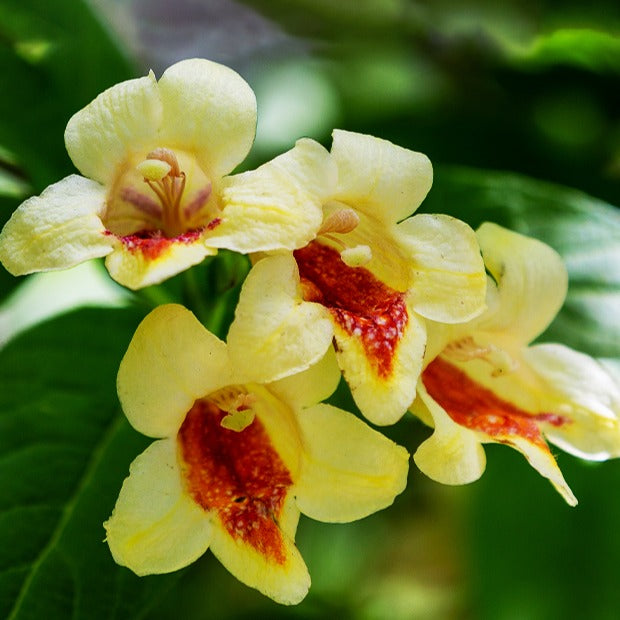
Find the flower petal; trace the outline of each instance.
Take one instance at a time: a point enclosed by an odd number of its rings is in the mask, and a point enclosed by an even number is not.
[[[281,604],[291,605],[299,603],[306,595],[310,586],[310,578],[305,564],[291,537],[280,529],[282,556],[277,559],[263,554],[241,538],[234,538],[220,523],[214,522],[214,538],[211,543],[211,550],[229,572],[245,584],[256,589]]]
[[[496,391],[480,384],[462,369],[440,356],[430,363],[422,374],[418,392],[434,418],[436,425],[438,420],[445,424],[445,415],[449,416],[452,422],[474,434],[461,433],[451,424],[448,429],[458,442],[459,435],[467,437],[470,454],[474,436],[481,442],[492,442],[506,444],[522,452],[533,467],[543,476],[547,477],[570,505],[576,505],[576,500],[566,483],[543,437],[541,427],[554,424],[563,425],[567,421],[554,413],[530,411],[521,408],[501,390]],[[457,450],[461,449],[457,442]]]
[[[169,304],[157,307],[141,323],[135,333],[120,366],[117,381],[118,394],[126,416],[134,428],[143,434],[154,437],[165,437],[176,433],[195,400],[230,383],[231,369],[225,344],[203,327],[190,311],[179,305]]]
[[[475,233],[468,225],[455,218],[444,215],[419,214],[406,220],[398,225],[400,247],[407,248],[413,272],[411,288],[415,311],[425,317],[439,322],[450,323],[467,321],[480,314],[485,309],[486,277],[483,263]]]
[[[531,366],[546,382],[547,392],[546,396],[552,401],[556,401],[556,409],[568,418],[571,422],[560,426],[545,425],[545,434],[547,439],[562,449],[581,458],[596,460],[602,460],[620,456],[620,387],[598,362],[588,356],[558,344],[545,344],[531,347],[524,352],[524,357]]]
[[[162,108],[153,72],[147,76],[126,81],[113,86],[97,96],[95,100],[79,111],[69,120],[65,132],[65,145],[74,164],[82,174],[103,184],[111,183],[119,165],[132,153],[145,148],[149,150],[159,145],[153,143],[162,120]]]
[[[540,334],[549,324],[559,310],[565,298],[567,289],[567,272],[560,256],[550,247],[535,239],[526,237],[491,223],[483,223],[478,230],[477,234],[486,267],[496,282],[499,290],[499,299],[494,311],[486,313],[476,324],[477,329],[500,332],[510,332],[516,342],[524,344],[528,343]]]
[[[270,390],[275,391],[280,397],[284,401],[294,408],[308,407],[328,398],[337,388],[341,375],[333,348],[329,347],[323,358],[306,370],[296,374],[288,376],[269,385]]]
[[[332,158],[338,167],[338,184],[334,198],[384,221],[394,223],[412,214],[419,206],[432,185],[432,165],[425,155],[395,145],[387,141],[372,136],[340,130],[334,130],[333,135]]]
[[[424,441],[418,448],[413,456],[415,463],[422,472],[432,479],[443,484],[452,485],[461,485],[476,481],[483,473],[486,466],[486,459],[484,450],[476,433],[455,423],[441,407],[429,396],[421,382],[418,388],[419,397],[411,411],[416,412],[416,408],[421,406],[431,415],[434,426],[434,431],[430,438]],[[428,415],[422,415],[423,421],[427,421]]]
[[[71,175],[50,186],[39,196],[31,197],[19,206],[0,234],[0,261],[12,275],[23,275],[37,271],[64,269],[92,258],[104,256],[112,251],[113,242],[105,235],[105,229],[99,216],[105,205],[105,193],[101,185],[77,175]]]
[[[297,504],[302,512],[312,518],[329,522],[346,522],[362,518],[392,504],[395,498],[406,486],[409,456],[407,451],[373,429],[350,413],[326,404],[320,404],[298,412],[299,424],[303,435],[305,448],[302,469],[296,485]]]
[[[208,243],[214,247],[225,248],[244,253],[285,249],[291,250],[305,245],[314,238],[322,222],[322,193],[333,181],[334,172],[327,152],[317,143],[311,140],[299,140],[294,148],[254,170],[223,179],[220,192],[222,204],[221,222],[208,234]]]
[[[163,143],[193,151],[204,168],[215,179],[228,173],[246,157],[254,140],[256,124],[256,99],[250,86],[233,70],[223,65],[203,59],[193,58],[176,63],[165,71],[158,84],[164,112],[160,136]]]
[[[376,365],[359,338],[346,332],[338,323],[334,323],[337,355],[338,361],[357,405],[366,418],[376,425],[394,424],[401,418],[415,397],[416,382],[422,367],[426,337],[425,326],[407,304],[408,320],[398,341],[387,373],[378,372]]]
[[[115,561],[122,566],[126,566],[140,576],[174,571],[188,565],[200,557],[207,550],[213,534],[213,529],[206,514],[184,490],[176,453],[176,442],[173,438],[154,442],[131,464],[129,477],[125,480],[112,515],[104,525],[107,533],[107,541]]]
[[[118,237],[114,251],[106,258],[106,266],[111,276],[118,282],[127,287],[135,290],[147,286],[158,283],[202,261],[207,256],[218,252],[213,248],[206,246],[202,235],[198,232],[182,234],[174,238],[159,237],[145,238],[136,235]]]
[[[270,382],[306,369],[322,357],[331,344],[333,329],[327,311],[318,304],[304,302],[297,292],[299,281],[296,264],[291,254],[264,258],[254,265],[244,282],[232,325],[227,338],[231,359],[238,374],[246,380],[261,382]]]

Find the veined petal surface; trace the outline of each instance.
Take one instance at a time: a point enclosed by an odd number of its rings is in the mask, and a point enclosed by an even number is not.
[[[44,270],[65,269],[92,258],[104,256],[112,252],[113,242],[106,234],[100,216],[105,204],[105,190],[100,184],[77,175],[71,175],[48,187],[40,196],[31,197],[19,206],[0,234],[0,261],[12,275],[21,275]]]
[[[158,85],[163,107],[163,119],[159,136],[163,143],[193,151],[205,169],[215,178],[228,174],[246,157],[254,140],[256,123],[256,99],[250,86],[233,70],[223,65],[203,59],[194,58],[178,62],[166,70],[159,81]]]
[[[286,249],[291,250],[304,246],[316,236],[323,218],[321,191],[331,182],[333,171],[326,150],[312,140],[302,140],[291,150],[264,164],[255,170],[228,177],[222,180],[221,193],[222,213],[218,224],[208,235],[209,245],[245,253]]]
[[[92,102],[72,116],[67,125],[65,132],[65,143],[68,153],[77,169],[85,176],[106,185],[112,182],[118,167],[131,153],[145,148],[149,150],[158,146],[154,141],[162,121],[162,106],[155,77],[152,72],[147,76],[122,82],[111,87],[99,95]]]
[[[394,223],[403,219],[412,214],[419,206],[431,187],[433,174],[430,160],[424,155],[393,144],[386,140],[367,135],[340,130],[334,130],[331,156],[338,169],[338,183],[334,198],[387,223]]]

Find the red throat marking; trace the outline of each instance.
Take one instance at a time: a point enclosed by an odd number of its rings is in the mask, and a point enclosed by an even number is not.
[[[169,248],[176,243],[191,244],[198,240],[203,231],[200,229],[186,232],[174,237],[166,237],[158,230],[152,230],[139,231],[130,235],[122,236],[115,235],[125,246],[130,252],[135,253],[140,252],[146,259],[155,260],[160,256]],[[115,234],[108,231],[107,234]]]
[[[195,501],[205,510],[215,512],[223,526],[234,539],[239,539],[252,547],[266,559],[283,565],[286,560],[283,537],[278,524],[287,492],[292,483],[289,472],[272,445],[263,425],[255,418],[251,425],[239,432],[223,428],[220,423],[226,412],[221,411],[215,404],[207,400],[198,400],[187,415],[177,437],[184,462],[183,473],[190,492]]]
[[[530,414],[496,395],[490,390],[478,384],[459,368],[438,356],[422,373],[422,381],[428,393],[449,415],[456,423],[469,429],[482,432],[504,443],[510,443],[509,437],[517,436],[525,439],[541,448],[548,449],[539,427],[540,422],[548,423],[559,427],[571,421],[566,417],[550,413]]]
[[[329,310],[334,320],[349,336],[359,338],[369,361],[378,375],[384,379],[391,374],[396,350],[408,322],[408,315],[404,294],[391,288],[379,280],[368,270],[363,267],[350,267],[343,262],[335,249],[316,241],[294,252],[300,274],[305,300],[320,303]]]

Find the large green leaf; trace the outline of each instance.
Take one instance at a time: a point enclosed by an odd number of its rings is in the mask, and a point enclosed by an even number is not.
[[[555,340],[596,356],[620,358],[620,215],[618,209],[578,191],[534,180],[516,174],[455,168],[440,169],[436,173],[434,186],[423,204],[423,211],[448,213],[465,220],[474,227],[487,220],[499,223],[519,232],[541,239],[556,249],[563,257],[568,267],[570,280],[568,295],[564,307],[542,339]]]
[[[120,412],[115,390],[115,378],[118,364],[139,319],[133,311],[90,309],[73,313],[41,325],[8,344],[0,353],[0,546],[0,616],[18,620],[34,618],[64,619],[133,618],[141,617],[176,580],[178,575],[141,579],[114,564],[104,540],[103,521],[109,516],[131,460],[141,451],[147,441],[131,429]]]

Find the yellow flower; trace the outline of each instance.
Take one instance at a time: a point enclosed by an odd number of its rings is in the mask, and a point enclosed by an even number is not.
[[[321,222],[320,204],[313,204],[293,180],[281,175],[276,179],[257,171],[261,191],[256,191],[252,173],[227,176],[246,156],[255,137],[256,103],[252,90],[242,78],[229,68],[203,59],[190,59],[172,65],[157,82],[153,73],[112,86],[70,119],[65,132],[66,147],[71,159],[84,176],[72,175],[48,187],[40,196],[30,198],[18,208],[0,235],[0,260],[14,276],[43,270],[62,269],[92,258],[106,256],[106,266],[114,279],[133,289],[162,281],[215,253],[220,246],[235,249],[242,244],[254,251],[299,247],[310,240]],[[209,241],[221,225],[226,241]]]
[[[110,519],[105,524],[107,540],[115,561],[141,575],[169,572],[190,564],[209,548],[234,576],[282,604],[295,604],[305,597],[310,581],[307,569],[293,541],[300,512],[321,521],[344,522],[358,519],[387,506],[405,486],[408,467],[408,453],[349,413],[326,404],[316,404],[334,391],[340,375],[332,353],[302,373],[290,374],[279,368],[276,373],[285,377],[273,382],[256,382],[252,374],[240,373],[230,361],[228,346],[205,329],[188,310],[174,304],[156,308],[140,325],[121,364],[118,377],[118,393],[128,420],[140,432],[159,439],[134,461]],[[253,356],[252,365],[259,370],[263,359]]]
[[[620,455],[620,388],[614,379],[598,361],[559,344],[527,345],[543,332],[563,304],[567,288],[567,274],[561,259],[554,250],[542,243],[486,222],[477,233],[489,275],[488,309],[483,315],[466,324],[450,326],[435,325],[430,330],[426,365],[418,385],[418,397],[411,410],[436,430],[418,449],[413,457],[421,470],[434,479],[447,484],[463,484],[477,479],[485,470],[485,457],[481,443],[494,442],[509,445],[523,453],[533,467],[552,482],[569,504],[575,505],[577,501],[566,483],[545,439],[566,451],[585,459],[602,460]]]
[[[229,333],[229,342],[244,341],[273,360],[285,353],[279,343],[281,335],[305,321],[306,336],[301,336],[297,346],[300,352],[306,346],[313,348],[315,356],[321,355],[334,336],[338,360],[358,407],[368,419],[377,424],[393,424],[404,414],[414,398],[416,381],[422,366],[426,339],[425,318],[448,323],[467,321],[484,310],[486,278],[475,234],[465,223],[447,216],[422,214],[408,217],[420,204],[432,184],[432,167],[427,157],[371,136],[336,130],[331,153],[311,140],[301,140],[287,155],[288,172],[317,197],[323,208],[323,220],[316,239],[293,253],[263,258],[255,265],[244,286],[236,314],[246,319],[237,323]],[[311,168],[290,164],[302,158],[315,163]],[[312,308],[320,327],[313,327],[306,315]],[[248,363],[243,357],[234,361],[242,367]]]

